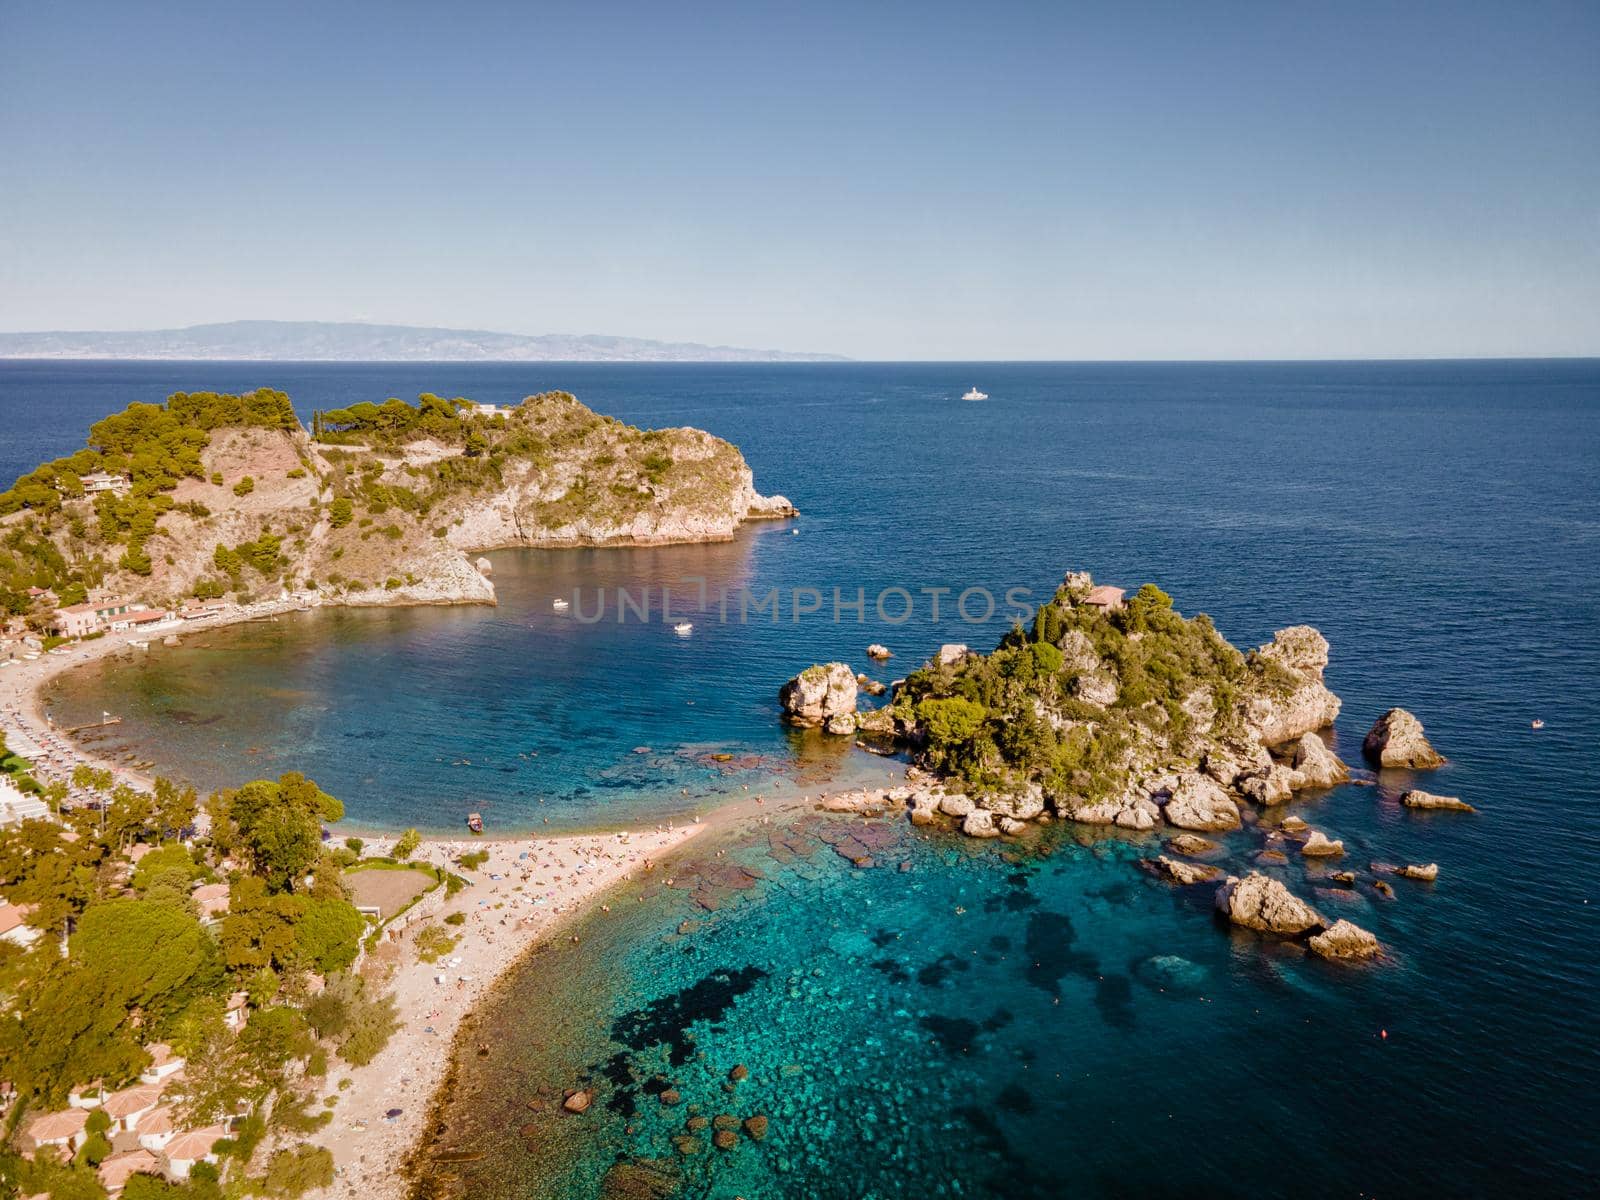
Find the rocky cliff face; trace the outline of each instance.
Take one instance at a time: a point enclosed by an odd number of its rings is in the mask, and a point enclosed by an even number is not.
[[[52,484],[69,460],[53,465],[4,521],[43,528],[64,563],[104,564],[91,585],[156,604],[176,605],[188,596],[231,595],[263,600],[287,591],[317,593],[325,604],[495,603],[493,583],[472,563],[477,551],[514,546],[642,545],[731,539],[744,521],[795,515],[787,499],[758,494],[750,470],[735,446],[697,429],[640,430],[592,412],[566,393],[551,393],[487,418],[465,403],[423,398],[434,406],[365,407],[419,429],[415,438],[398,435],[374,419],[368,429],[315,438],[297,424],[284,396],[271,425],[218,426],[189,441],[170,423],[153,433],[182,469],[140,478],[137,457],[124,455],[134,473],[132,494],[115,500],[65,492]],[[252,397],[222,397],[218,403],[249,412]]]

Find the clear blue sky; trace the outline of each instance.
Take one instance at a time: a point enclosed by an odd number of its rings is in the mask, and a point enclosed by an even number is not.
[[[1291,0],[1071,3],[424,3],[0,0],[0,329],[149,328],[242,318],[369,320],[527,332],[609,333],[893,358],[1219,358],[1600,353],[1600,2]]]

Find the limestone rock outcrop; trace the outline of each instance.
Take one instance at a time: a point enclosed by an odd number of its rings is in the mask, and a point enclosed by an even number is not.
[[[1271,642],[1255,651],[1255,657],[1271,674],[1274,684],[1257,692],[1250,700],[1245,717],[1246,724],[1261,743],[1272,747],[1333,724],[1341,708],[1340,699],[1324,685],[1323,674],[1329,659],[1329,644],[1320,632],[1309,626],[1295,626],[1278,631]]]
[[[1377,956],[1381,950],[1381,945],[1375,935],[1345,919],[1340,919],[1325,930],[1311,937],[1309,943],[1311,950],[1321,957],[1338,960],[1368,959]]]
[[[1399,876],[1416,880],[1432,882],[1437,880],[1439,873],[1438,863],[1429,863],[1427,864],[1406,864],[1399,867],[1396,872]]]
[[[1428,742],[1421,721],[1406,709],[1392,708],[1379,717],[1364,739],[1363,749],[1366,756],[1380,766],[1419,769],[1432,769],[1446,762]]]
[[[1287,935],[1296,935],[1327,924],[1313,907],[1292,894],[1282,883],[1258,872],[1252,872],[1243,878],[1230,875],[1215,895],[1215,907],[1234,924],[1253,929]]]
[[[1292,785],[1295,789],[1314,788],[1329,788],[1348,781],[1350,777],[1350,768],[1330,750],[1322,738],[1313,733],[1307,733],[1294,744],[1290,762],[1294,775]]]
[[[985,809],[974,809],[962,819],[962,832],[969,837],[986,838],[999,836],[1000,831],[996,826],[993,814]]]
[[[821,727],[832,733],[848,733],[854,731],[858,689],[854,673],[847,664],[834,662],[810,667],[783,685],[779,693],[779,699],[789,722],[804,727]]]
[[[1242,822],[1235,802],[1215,780],[1198,772],[1186,772],[1180,776],[1163,809],[1166,822],[1178,828],[1197,831],[1218,831],[1238,828]]]

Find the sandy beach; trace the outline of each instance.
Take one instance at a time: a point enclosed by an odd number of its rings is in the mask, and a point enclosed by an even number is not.
[[[387,942],[362,969],[383,976],[396,999],[402,1024],[384,1051],[371,1063],[358,1069],[333,1060],[321,1095],[336,1097],[333,1124],[312,1140],[333,1150],[337,1173],[334,1185],[320,1195],[371,1200],[405,1194],[398,1166],[419,1136],[437,1088],[450,1064],[455,1036],[462,1019],[502,975],[568,917],[604,903],[604,892],[624,877],[654,869],[665,854],[704,827],[693,823],[650,831],[553,838],[429,841],[413,859],[446,867],[463,851],[488,851],[489,860],[473,872],[458,871],[474,885],[437,904],[442,888],[394,921]],[[417,954],[416,933],[430,925],[461,935],[455,948],[435,963],[421,962]],[[442,918],[454,912],[466,915],[462,926],[445,925]],[[386,851],[387,838],[369,841],[369,851]]]

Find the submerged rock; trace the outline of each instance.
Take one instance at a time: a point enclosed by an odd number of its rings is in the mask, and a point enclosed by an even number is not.
[[[763,1114],[755,1114],[743,1121],[743,1127],[746,1133],[752,1140],[761,1141],[766,1137],[769,1127],[769,1119]]]
[[[1344,846],[1342,840],[1329,839],[1321,831],[1313,830],[1305,843],[1301,846],[1301,854],[1308,857],[1330,857],[1344,855]]]
[[[1164,808],[1164,817],[1169,824],[1182,829],[1206,831],[1237,829],[1241,823],[1238,806],[1215,780],[1198,772],[1187,772],[1181,775]]]
[[[1364,739],[1363,750],[1367,757],[1381,766],[1429,769],[1442,765],[1446,761],[1427,741],[1422,723],[1411,713],[1401,708],[1392,708],[1379,717]]]
[[[1195,834],[1185,833],[1170,838],[1166,844],[1168,849],[1179,854],[1193,856],[1210,852],[1218,849],[1218,843]]]
[[[892,653],[889,648],[881,644],[873,643],[867,647],[866,652],[869,658],[876,660],[886,660],[892,657]]]
[[[1252,872],[1242,879],[1231,875],[1215,895],[1215,907],[1234,924],[1253,929],[1283,934],[1298,934],[1326,924],[1320,914],[1308,904],[1296,897],[1281,883],[1257,872]]]
[[[562,1108],[569,1113],[578,1114],[584,1113],[593,1103],[594,1095],[592,1091],[585,1089],[579,1089],[565,1092]]]
[[[1476,808],[1457,797],[1439,795],[1416,789],[1403,793],[1400,797],[1401,804],[1409,808],[1471,812],[1476,812]]]
[[[813,665],[783,685],[779,692],[779,698],[789,722],[806,727],[823,727],[832,733],[848,733],[854,731],[858,689],[854,674],[845,663],[834,662],[823,665]]]
[[[1311,950],[1324,958],[1333,959],[1362,959],[1375,957],[1382,949],[1375,935],[1347,920],[1341,918],[1325,930],[1313,936],[1309,943]]]

